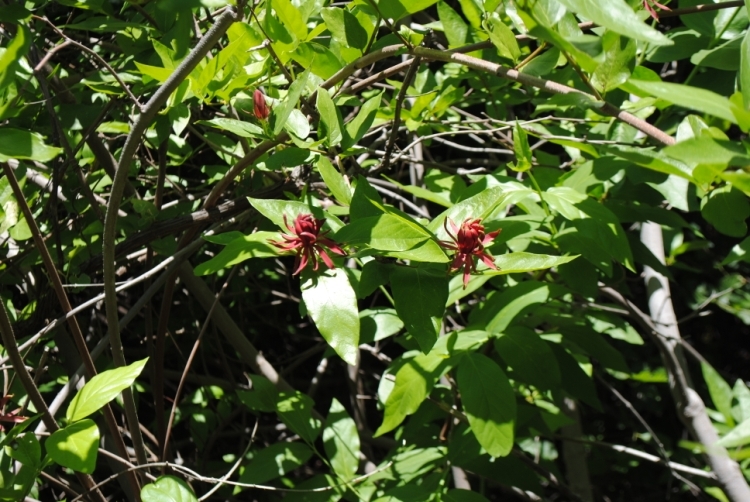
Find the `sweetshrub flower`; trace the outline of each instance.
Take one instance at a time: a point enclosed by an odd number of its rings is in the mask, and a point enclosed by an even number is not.
[[[21,407],[17,409],[6,413],[5,411],[0,411],[0,430],[1,432],[4,428],[2,424],[7,423],[13,424],[20,423],[26,420],[29,417],[20,416]],[[13,396],[11,395],[7,395],[0,398],[0,409],[3,410]]]
[[[654,20],[659,20],[658,14],[655,9],[654,6],[667,11],[672,11],[669,7],[660,3],[655,0],[642,0],[643,6],[649,13]]]
[[[254,109],[254,114],[257,119],[262,120],[267,120],[270,114],[270,109],[267,104],[263,92],[256,88],[253,95]]]
[[[475,257],[479,258],[491,269],[497,270],[492,257],[485,249],[502,230],[486,233],[480,219],[466,219],[459,227],[447,217],[444,223],[444,228],[454,242],[440,241],[442,247],[457,251],[449,269],[452,272],[463,269],[463,284],[466,289],[472,272],[476,272],[476,266]],[[453,232],[452,234],[448,228],[449,223]]]
[[[292,225],[288,224],[286,214],[283,218],[285,225],[289,230],[291,234],[282,234],[283,242],[269,240],[271,244],[285,251],[295,251],[296,257],[293,275],[297,275],[306,267],[309,262],[313,262],[313,270],[318,271],[318,255],[329,269],[333,269],[335,265],[328,254],[326,248],[330,251],[342,256],[346,255],[339,245],[325,236],[328,232],[320,233],[324,220],[314,218],[312,214],[299,214]]]

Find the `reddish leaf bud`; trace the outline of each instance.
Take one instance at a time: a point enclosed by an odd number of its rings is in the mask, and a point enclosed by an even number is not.
[[[259,89],[255,89],[253,97],[254,105],[254,114],[257,119],[262,120],[266,120],[270,114],[270,109],[267,104],[265,98],[264,94]]]

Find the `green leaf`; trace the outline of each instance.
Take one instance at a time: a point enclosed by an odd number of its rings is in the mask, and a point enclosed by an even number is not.
[[[248,391],[244,390],[238,390],[237,395],[242,403],[252,410],[267,412],[276,412],[279,393],[274,384],[264,377],[257,375],[249,374],[248,376],[252,383],[252,390]]]
[[[342,228],[334,236],[335,240],[357,246],[365,245],[371,248],[386,251],[405,251],[413,248],[432,237],[429,232],[417,224],[394,214],[381,214],[376,216],[359,219]]]
[[[630,370],[622,354],[606,341],[603,336],[587,326],[575,325],[565,325],[559,328],[564,340],[571,341],[589,355],[600,362],[603,366],[625,373],[630,373]]]
[[[602,407],[597,395],[595,386],[592,379],[581,367],[578,361],[559,344],[550,343],[548,345],[555,357],[560,371],[562,388],[570,395],[601,411]]]
[[[174,476],[168,475],[162,475],[153,482],[143,486],[140,494],[143,502],[197,502],[198,500],[194,492],[186,482]]]
[[[357,17],[348,10],[335,7],[329,7],[321,10],[321,15],[325,22],[326,27],[330,31],[333,38],[346,47],[352,47],[361,51],[366,48],[369,40],[367,31],[361,24]]]
[[[13,441],[8,451],[10,457],[24,465],[36,470],[41,467],[41,446],[35,434],[33,433],[28,433],[17,436]]]
[[[571,11],[581,15],[585,18],[612,31],[633,39],[656,45],[670,45],[674,43],[660,32],[644,23],[624,0],[610,0],[603,2],[596,0],[557,0]]]
[[[405,417],[416,412],[437,381],[448,368],[449,359],[435,350],[427,354],[419,354],[415,357],[408,360],[397,372],[395,376],[395,384],[386,400],[383,422],[376,432],[376,437],[386,433],[394,429],[404,421]]]
[[[726,185],[710,192],[703,200],[701,206],[701,213],[705,219],[715,227],[721,233],[734,237],[744,237],[747,232],[747,226],[745,221],[750,215],[750,203],[744,194],[730,185]]]
[[[738,122],[734,112],[735,107],[727,98],[709,90],[681,84],[653,81],[636,80],[631,78],[627,83],[645,95],[653,96],[673,104],[689,109],[713,115],[736,124]]]
[[[660,150],[659,151],[643,148],[639,148],[624,146],[602,146],[602,150],[654,171],[677,176],[692,181],[692,169],[682,162],[668,156]]]
[[[308,32],[305,19],[299,9],[289,0],[272,0],[272,5],[281,22],[286,29],[295,36],[298,41],[304,41],[307,37]],[[306,81],[306,77],[303,79]]]
[[[518,43],[513,32],[502,20],[498,14],[493,12],[490,16],[487,22],[486,30],[489,34],[490,40],[497,50],[499,56],[510,60],[516,62],[521,55]]]
[[[0,91],[2,91],[10,85],[14,80],[16,75],[16,71],[19,67],[19,63],[26,55],[29,49],[31,43],[32,37],[28,27],[22,24],[18,24],[15,37],[10,41],[0,57]],[[0,133],[1,135],[6,133]]]
[[[516,160],[516,164],[508,164],[508,166],[515,171],[520,172],[525,172],[531,168],[533,161],[533,155],[528,141],[528,137],[526,132],[516,120],[513,131],[513,147]]]
[[[359,464],[360,441],[356,425],[353,419],[349,416],[344,407],[335,397],[331,404],[323,433],[323,441],[325,450],[334,471],[343,481],[348,481],[355,477]]]
[[[559,387],[561,382],[561,374],[554,355],[548,343],[540,338],[534,331],[528,328],[519,326],[509,328],[495,340],[495,347],[499,355],[513,371],[513,379],[518,379],[531,384],[542,390],[553,390]]]
[[[303,443],[295,442],[277,442],[253,454],[253,458],[249,464],[243,466],[238,480],[243,483],[256,484],[264,483],[277,478],[303,465],[309,460],[313,453],[311,449]]]
[[[741,60],[741,46],[743,43],[744,35],[725,42],[714,48],[710,48],[699,51],[692,55],[690,61],[695,65],[729,71],[736,71],[740,68]]]
[[[491,359],[479,353],[470,353],[464,357],[458,367],[457,381],[462,403],[472,431],[482,447],[493,457],[507,456],[512,449],[514,441],[514,425],[516,417],[516,405],[514,392],[507,377],[500,367]]]
[[[608,31],[602,36],[603,54],[604,61],[598,66],[591,78],[591,82],[601,93],[605,94],[611,90],[616,88],[627,81],[631,74],[636,53],[636,42]]]
[[[45,162],[52,160],[62,153],[62,149],[45,144],[43,137],[37,133],[8,127],[0,127],[0,161],[5,162],[11,159],[26,160]]]
[[[379,0],[377,3],[380,13],[387,19],[391,19],[395,22],[406,16],[423,10],[431,6],[437,2],[437,0]]]
[[[732,389],[729,385],[711,365],[705,362],[701,362],[701,367],[703,376],[713,403],[717,410],[723,414],[729,427],[733,427],[735,423],[732,413],[732,404],[733,394]]]
[[[343,205],[350,205],[352,198],[352,190],[348,182],[344,177],[331,163],[326,157],[320,156],[316,166],[323,180],[333,196]]]
[[[486,270],[482,274],[491,276],[542,270],[553,268],[575,260],[580,255],[566,256],[559,256],[535,254],[523,252],[513,252],[495,257],[494,261],[499,270]]]
[[[76,422],[88,416],[97,411],[112,400],[125,389],[131,386],[142,371],[149,358],[145,358],[129,365],[102,372],[90,379],[71,401],[66,413],[66,417],[69,422]]]
[[[740,70],[738,75],[738,79],[741,89],[744,107],[746,110],[750,110],[750,31],[748,31],[742,41],[740,52]]]
[[[356,117],[346,124],[344,132],[344,138],[341,145],[343,150],[347,150],[359,142],[359,141],[371,127],[377,113],[381,100],[382,92],[366,101],[360,109]]]
[[[309,444],[313,444],[319,435],[321,425],[319,420],[313,416],[314,402],[311,397],[298,391],[291,392],[279,392],[276,407],[276,412],[284,423],[294,432]]]
[[[492,334],[504,332],[514,319],[519,316],[533,306],[547,301],[550,295],[549,286],[545,283],[533,281],[526,281],[491,296],[480,309],[475,310],[472,322],[482,326],[486,326],[486,330]]]
[[[710,183],[719,174],[732,165],[736,167],[750,165],[750,157],[744,149],[737,143],[713,138],[704,134],[700,136],[685,140],[664,149],[664,153],[683,162],[693,168],[693,177],[700,183]]]
[[[223,268],[227,268],[252,258],[272,257],[280,254],[280,249],[270,244],[270,240],[281,241],[279,232],[260,231],[249,235],[240,237],[228,243],[224,249],[211,259],[196,266],[195,273],[198,276],[209,275],[215,273]]]
[[[383,307],[373,307],[373,308],[360,311],[360,319],[361,343],[370,343],[384,339],[397,333],[405,326],[394,309]]]
[[[354,366],[357,362],[360,328],[356,295],[344,271],[340,269],[332,269],[319,274],[314,274],[303,270],[301,290],[307,311],[321,334],[329,344],[344,361]]]
[[[735,427],[720,439],[717,444],[726,448],[732,448],[746,445],[746,444],[750,443],[750,419],[746,419]]]
[[[251,123],[233,119],[223,118],[214,118],[210,120],[197,121],[197,124],[205,124],[219,129],[228,131],[240,137],[247,138],[253,137],[258,138],[263,137],[264,133],[262,129],[256,125]]]
[[[273,134],[278,135],[284,127],[293,110],[295,109],[306,86],[308,78],[311,72],[311,67],[297,77],[295,81],[291,84],[284,100],[277,106],[272,109],[274,122]]]
[[[423,353],[428,353],[435,343],[441,326],[448,294],[448,278],[444,272],[425,268],[398,266],[391,271],[390,277],[395,307],[407,330],[417,341]]]
[[[318,138],[324,134],[327,139],[327,145],[330,147],[338,146],[343,138],[342,131],[342,122],[337,109],[327,90],[320,88],[317,94],[317,108],[320,114],[320,121],[323,130],[318,132]]]
[[[296,218],[302,214],[311,214],[316,218],[322,219],[325,218],[324,214],[321,209],[302,202],[286,200],[268,199],[254,199],[248,197],[249,203],[259,212],[278,226],[285,232],[290,231],[285,224],[293,225]],[[286,218],[286,224],[284,220],[285,216]]]
[[[437,7],[438,17],[442,23],[445,35],[449,43],[449,47],[453,48],[457,48],[466,44],[468,40],[469,27],[458,13],[444,1],[439,1]]]
[[[60,465],[82,473],[91,474],[95,470],[100,434],[95,423],[89,419],[84,419],[69,425],[51,434],[44,444],[50,458]],[[78,395],[83,392],[84,388]]]

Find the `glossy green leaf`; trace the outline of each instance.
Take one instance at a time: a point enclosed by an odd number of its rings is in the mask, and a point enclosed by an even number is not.
[[[36,470],[41,467],[41,445],[34,432],[18,435],[12,442],[8,451],[10,457],[24,465]]]
[[[313,454],[312,450],[306,444],[298,442],[277,442],[259,451],[254,452],[252,460],[241,468],[239,479],[241,483],[260,484],[277,478],[305,464]]]
[[[290,86],[286,96],[278,106],[274,107],[272,111],[273,117],[273,134],[277,135],[281,132],[294,109],[295,109],[306,86],[311,70],[309,67],[305,72],[298,76]]]
[[[729,71],[735,71],[739,69],[741,62],[741,46],[743,43],[744,36],[733,39],[723,43],[714,48],[709,48],[696,52],[691,58],[691,62],[695,65]]]
[[[102,372],[90,379],[71,401],[66,413],[66,417],[69,422],[76,422],[88,416],[97,411],[116,397],[125,389],[131,386],[142,371],[149,358],[145,358],[129,365]]]
[[[612,32],[606,32],[602,37],[603,53],[603,62],[599,65],[594,73],[591,77],[591,82],[601,93],[605,94],[611,90],[616,88],[628,80],[631,74],[636,54],[636,41],[622,37]]]
[[[514,425],[516,418],[516,404],[514,392],[507,377],[500,367],[493,360],[479,353],[470,353],[463,357],[458,367],[457,381],[463,407],[472,431],[482,447],[493,457],[507,456],[512,449],[514,441]]]
[[[347,481],[355,477],[359,464],[360,442],[356,425],[353,419],[349,416],[344,407],[335,397],[331,403],[323,435],[323,441],[325,450],[334,471],[343,481]]]
[[[360,109],[356,117],[346,124],[344,131],[344,138],[341,147],[346,150],[357,144],[369,129],[374,121],[381,101],[382,94],[378,94],[365,102]]]
[[[731,430],[719,440],[717,444],[726,448],[732,448],[746,445],[746,444],[750,443],[750,419],[746,419]]]
[[[707,386],[712,401],[717,410],[722,413],[727,423],[730,427],[735,425],[731,407],[733,396],[732,388],[729,385],[713,367],[705,362],[701,362],[702,373]]]
[[[431,234],[417,224],[399,216],[391,214],[381,214],[376,216],[359,219],[344,227],[335,234],[335,240],[357,246],[365,245],[371,248],[386,251],[406,251],[431,238]]]
[[[360,311],[360,319],[361,343],[370,343],[384,339],[398,333],[404,326],[403,321],[399,318],[397,313],[394,309],[383,307],[374,307]]]
[[[342,204],[347,205],[351,204],[352,194],[352,189],[348,182],[344,177],[331,163],[326,157],[320,156],[316,165],[321,176],[334,197]]]
[[[42,136],[36,133],[9,127],[0,127],[0,162],[6,162],[11,159],[26,160],[32,160],[42,162],[46,162],[52,160],[62,153],[62,149],[47,145]]]
[[[306,24],[306,20],[299,9],[289,0],[272,0],[273,9],[274,9],[284,27],[300,41],[306,40],[308,31]]]
[[[359,344],[360,325],[356,295],[344,271],[338,268],[331,270],[327,270],[319,274],[303,271],[301,288],[302,296],[308,313],[323,337],[342,359],[349,364],[353,365],[357,364],[357,348]]]
[[[734,106],[728,99],[712,91],[687,85],[665,82],[637,80],[631,78],[627,83],[646,95],[650,95],[679,106],[715,116],[734,123],[738,122],[733,110]]]
[[[443,1],[439,1],[437,8],[438,16],[443,26],[444,32],[451,48],[457,48],[466,44],[468,40],[469,27],[459,14],[453,8]]]
[[[479,310],[474,312],[472,322],[484,327],[487,331],[494,334],[504,332],[514,319],[519,316],[533,306],[547,301],[550,295],[550,290],[547,284],[534,281],[526,281],[491,296]]]
[[[319,133],[319,137],[324,135],[326,138],[326,144],[330,147],[338,146],[342,139],[342,122],[337,109],[327,91],[321,88],[317,94],[317,108],[320,114],[320,118],[322,129]]]
[[[437,0],[379,0],[377,3],[380,13],[387,19],[391,19],[395,22],[406,16],[423,10],[431,6],[437,2]]]
[[[739,167],[750,165],[750,157],[745,150],[739,144],[729,141],[716,139],[706,135],[691,138],[664,149],[664,153],[683,162],[693,168],[693,176],[699,183],[709,183],[719,174],[731,166]]]
[[[278,399],[279,393],[274,384],[264,377],[259,375],[249,374],[248,376],[252,383],[252,390],[238,390],[237,394],[241,402],[251,410],[267,412],[275,412]]]
[[[575,260],[580,255],[568,256],[560,256],[544,255],[521,252],[513,252],[507,254],[496,256],[494,261],[499,270],[487,270],[482,273],[490,276],[525,272],[539,270],[550,269]]]
[[[279,255],[281,251],[270,243],[271,240],[278,241],[283,241],[279,232],[260,231],[249,235],[240,237],[231,241],[215,256],[209,260],[196,266],[194,271],[197,276],[201,276],[215,273],[223,268],[227,268],[252,258],[270,257]]]
[[[745,221],[750,215],[750,203],[744,194],[730,185],[726,185],[710,192],[703,200],[701,206],[701,213],[705,219],[715,227],[721,233],[734,237],[744,237],[747,232],[747,225]]]
[[[623,0],[610,0],[603,2],[596,0],[557,0],[570,10],[599,25],[605,27],[614,32],[636,40],[656,45],[669,45],[673,43],[660,32],[646,24],[638,17],[630,6]]]
[[[296,218],[302,214],[312,214],[318,219],[324,218],[324,213],[319,208],[311,206],[302,202],[286,200],[268,199],[254,199],[248,197],[248,200],[253,207],[264,216],[281,228],[283,232],[290,232],[286,224],[293,225]],[[286,218],[286,223],[283,219]]]
[[[544,390],[553,390],[559,387],[561,380],[561,374],[554,355],[548,343],[540,338],[533,330],[525,327],[512,327],[505,330],[495,341],[495,347],[501,359],[513,369],[513,379],[524,381]]]
[[[416,267],[397,266],[391,272],[390,277],[395,307],[407,330],[417,341],[423,352],[428,353],[435,343],[441,326],[448,294],[448,278],[443,271]]]
[[[632,162],[638,165],[661,173],[673,175],[692,181],[692,169],[681,161],[670,157],[660,150],[658,151],[642,148],[637,148],[625,146],[603,146],[602,150]]]
[[[515,164],[510,163],[508,166],[515,171],[520,172],[528,171],[531,167],[534,159],[528,140],[528,135],[517,121],[513,129],[513,147],[516,160]]]
[[[383,422],[374,435],[379,436],[392,430],[402,423],[407,416],[415,413],[421,404],[426,398],[439,378],[448,368],[448,358],[434,351],[427,354],[419,354],[415,357],[408,360],[397,372],[395,376],[395,384],[386,400]]]
[[[606,341],[603,336],[587,326],[575,325],[566,325],[559,328],[564,340],[571,341],[592,357],[597,360],[603,365],[609,368],[625,373],[630,373],[630,369],[622,354]]]
[[[497,50],[499,56],[515,62],[521,55],[518,43],[512,30],[505,24],[497,13],[491,13],[487,22],[487,31],[491,41]]]
[[[329,7],[321,10],[321,14],[325,22],[327,28],[335,39],[343,45],[347,47],[363,50],[367,47],[369,37],[367,31],[361,24],[357,17],[348,10],[337,7]]]
[[[741,89],[744,107],[746,110],[750,110],[750,32],[747,32],[744,37],[740,48],[740,70],[738,75],[738,79]]]
[[[314,402],[309,396],[298,391],[291,392],[279,392],[276,405],[276,412],[284,423],[294,432],[309,444],[313,444],[319,435],[321,424],[319,420],[313,416]]]
[[[5,49],[0,56],[0,91],[2,91],[12,83],[15,78],[16,71],[19,67],[19,63],[26,55],[29,49],[32,39],[32,35],[27,26],[23,24],[18,24],[15,36],[7,45]],[[1,135],[6,133],[0,133]]]
[[[208,120],[196,122],[199,124],[206,124],[218,129],[225,130],[234,134],[240,137],[248,138],[255,137],[262,137],[264,134],[263,130],[258,126],[251,123],[233,119],[219,117]]]
[[[197,498],[194,492],[186,482],[174,476],[168,475],[164,475],[157,478],[154,482],[147,484],[142,487],[140,495],[143,502],[197,502]]]
[[[83,473],[90,474],[95,470],[98,451],[98,444],[100,437],[99,429],[91,419],[83,419],[56,431],[45,441],[45,448],[51,459],[60,465]],[[78,395],[83,392],[84,388]]]
[[[560,370],[562,388],[569,394],[598,410],[603,409],[598,398],[593,380],[581,367],[578,361],[569,353],[565,349],[561,344],[550,343],[548,345],[557,360],[557,364]]]

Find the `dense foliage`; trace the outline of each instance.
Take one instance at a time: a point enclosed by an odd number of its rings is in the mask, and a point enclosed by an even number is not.
[[[750,3],[689,0],[358,0],[328,4],[322,0],[0,0],[0,331],[2,335],[0,417],[0,500],[214,500],[367,501],[598,500],[748,500],[750,472],[749,330],[750,160]]]

